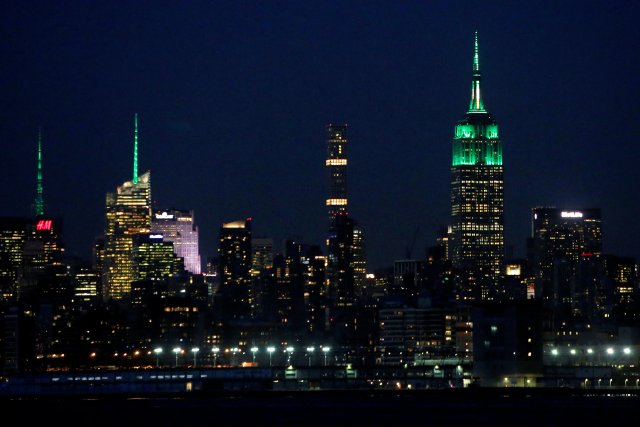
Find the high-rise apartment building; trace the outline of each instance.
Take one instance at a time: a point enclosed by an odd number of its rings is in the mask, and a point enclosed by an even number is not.
[[[615,316],[615,320],[620,322],[631,321],[637,321],[640,317],[640,290],[637,285],[638,281],[638,265],[635,258],[627,257],[621,257],[610,255],[604,255],[603,258],[604,269],[607,279],[608,296],[614,308],[613,312]]]
[[[186,270],[194,274],[201,274],[201,260],[199,251],[198,228],[194,223],[194,215],[193,211],[185,210],[162,210],[154,211],[151,223],[151,234],[157,234],[162,235],[164,242],[173,242],[173,249],[176,255],[184,260],[185,271]]]
[[[456,124],[452,147],[451,188],[451,229],[449,247],[452,264],[458,273],[456,279],[457,299],[463,300],[494,299],[499,293],[499,285],[504,257],[504,184],[502,158],[502,142],[499,137],[497,122],[485,108],[480,88],[481,76],[479,62],[478,41],[476,32],[470,106],[464,118]]]
[[[22,269],[24,258],[24,248],[28,236],[29,222],[26,218],[8,217],[0,217],[0,302],[11,301],[16,300],[18,293],[18,284],[22,274]]]
[[[133,251],[134,239],[136,235],[149,233],[151,224],[151,195],[150,172],[148,171],[141,175],[138,174],[138,122],[136,113],[135,117],[134,142],[134,159],[133,176],[131,181],[127,181],[117,188],[116,193],[107,193],[106,200],[105,249],[103,270],[104,294],[106,298],[121,299],[127,297],[131,288],[131,283],[135,278],[133,259]]]
[[[356,221],[355,223],[353,233],[353,253],[354,275],[354,284],[357,294],[360,295],[366,285],[366,251],[364,238],[362,229]]]
[[[273,239],[269,238],[252,238],[252,275],[257,276],[273,268],[274,261],[273,246]]]
[[[252,279],[251,275],[252,257],[251,218],[244,219],[223,224],[220,230],[219,250],[220,302],[217,309],[226,321],[247,320],[251,317],[254,300],[254,296],[252,292]]]
[[[170,242],[163,239],[161,235],[156,234],[146,235],[141,234],[135,236],[132,253],[134,276],[135,280],[149,280],[156,281],[165,280],[179,272],[183,269],[183,261],[174,252],[174,245]]]
[[[74,283],[73,291],[74,297],[84,303],[91,303],[97,301],[100,295],[100,272],[90,268],[82,268],[74,274],[73,285]]]

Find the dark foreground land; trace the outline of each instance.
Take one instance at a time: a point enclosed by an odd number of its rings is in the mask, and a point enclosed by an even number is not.
[[[86,397],[3,399],[0,403],[4,420],[16,419],[11,425],[31,425],[42,423],[47,425],[132,426],[314,426],[445,426],[458,425],[473,426],[496,425],[529,426],[618,426],[635,425],[640,414],[640,397],[635,394],[575,393],[562,390],[531,391],[521,390],[480,389],[476,390],[452,390],[436,392],[395,391],[371,392],[355,392],[347,391],[246,393],[155,397],[110,397],[90,398]]]

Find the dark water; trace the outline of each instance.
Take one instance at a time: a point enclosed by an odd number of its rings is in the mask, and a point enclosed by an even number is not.
[[[392,395],[351,396],[342,394],[303,395],[294,395],[226,397],[146,398],[77,399],[9,400],[1,402],[3,420],[15,415],[20,422],[2,425],[45,425],[122,426],[261,426],[376,426],[449,426],[454,425],[477,426],[489,425],[530,426],[632,426],[637,424],[640,413],[640,398],[636,396],[518,396]]]

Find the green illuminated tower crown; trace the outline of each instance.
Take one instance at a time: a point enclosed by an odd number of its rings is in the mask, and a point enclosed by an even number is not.
[[[478,37],[476,32],[475,37],[471,97],[468,111],[464,118],[457,123],[453,141],[452,166],[465,165],[502,165],[502,144],[499,138],[498,125],[491,115],[485,109],[480,87],[481,77],[479,62]]]

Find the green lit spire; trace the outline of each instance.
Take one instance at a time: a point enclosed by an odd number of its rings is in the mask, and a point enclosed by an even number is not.
[[[476,30],[475,34],[474,51],[474,61],[473,70],[475,71],[479,71],[479,62],[478,43],[478,34]]]
[[[135,112],[134,119],[134,148],[133,171],[133,184],[138,184],[138,116]]]
[[[476,30],[475,34],[474,53],[472,87],[470,104],[469,108],[469,112],[485,112],[483,102],[481,96],[480,85],[481,75],[479,62],[478,34]]]
[[[36,216],[40,216],[44,215],[43,183],[42,164],[42,131],[39,127],[38,134],[38,142],[37,165],[37,192],[36,197],[34,203],[34,209]]]

